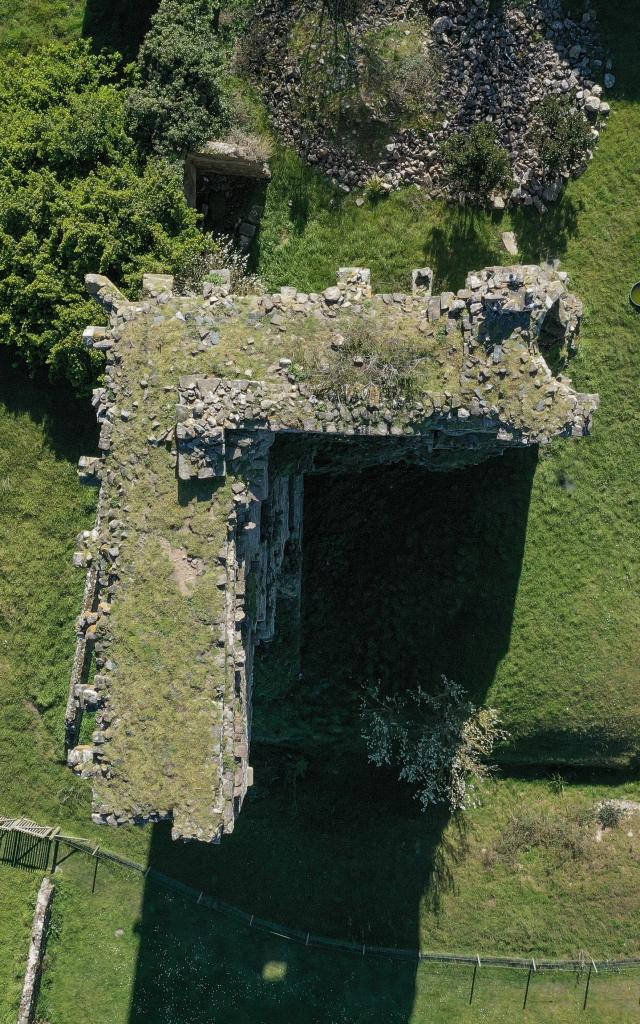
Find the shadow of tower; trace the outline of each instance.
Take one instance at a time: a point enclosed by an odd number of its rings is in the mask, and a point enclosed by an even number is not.
[[[356,474],[307,477],[305,493],[303,592],[300,622],[292,601],[280,601],[277,636],[260,651],[255,675],[253,760],[256,780],[234,831],[219,847],[172,843],[167,826],[154,827],[149,865],[255,915],[318,934],[364,944],[417,950],[430,944],[420,933],[421,906],[436,907],[443,893],[455,886],[455,866],[465,849],[464,828],[449,826],[446,813],[425,814],[393,773],[369,766],[359,735],[358,708],[362,683],[381,680],[400,689],[429,684],[443,673],[465,685],[480,704],[508,647],[537,452],[515,451],[476,467],[443,474],[398,464]],[[263,1024],[285,1020],[333,1024],[338,1021],[405,1024],[410,1020],[415,996],[415,962],[378,960],[299,946],[175,900],[169,901],[148,881],[140,924],[140,948],[130,1014],[131,1023],[217,1020]],[[161,991],[160,978],[169,969],[171,986]]]

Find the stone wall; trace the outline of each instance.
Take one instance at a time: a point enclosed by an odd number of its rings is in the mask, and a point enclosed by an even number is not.
[[[265,155],[245,145],[215,141],[208,141],[202,150],[191,152],[187,155],[185,162],[184,179],[185,195],[189,206],[196,207],[197,184],[199,175],[206,173],[234,177],[241,177],[259,180],[270,178],[270,171]]]
[[[89,566],[88,570],[83,598],[83,610],[77,621],[76,629],[77,637],[76,648],[70,682],[69,694],[65,717],[65,740],[67,748],[73,747],[77,742],[81,725],[83,711],[87,705],[93,703],[93,693],[87,685],[93,650],[93,635],[92,628],[97,618],[96,610],[98,602],[98,572],[96,566]]]
[[[277,595],[282,590],[289,596],[300,596],[303,495],[303,479],[301,475],[275,475],[269,473],[269,451],[274,442],[274,435],[251,435],[239,433],[230,437],[230,449],[242,462],[242,468],[233,486],[234,508],[228,519],[228,536],[226,549],[226,655],[232,668],[235,700],[224,712],[223,783],[225,831],[230,831],[252,779],[252,770],[248,764],[251,729],[254,657],[257,644],[274,636]],[[233,775],[230,766],[232,757],[234,766]],[[225,753],[230,760],[225,764]],[[286,557],[287,569],[283,572]]]
[[[25,977],[17,1024],[33,1024],[36,1015],[38,995],[46,944],[47,934],[54,891],[54,885],[48,878],[44,877],[37,898],[31,940]]]

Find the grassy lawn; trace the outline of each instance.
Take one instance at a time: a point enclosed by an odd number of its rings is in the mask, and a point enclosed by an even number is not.
[[[126,0],[30,0],[0,0],[0,54],[13,50],[25,52],[52,41],[67,41],[83,36],[92,38],[96,49],[107,48],[121,52],[130,59],[135,56],[139,44],[146,30],[150,16],[157,6],[157,0],[141,0],[133,5]]]
[[[38,875],[14,870],[0,862],[0,1024],[14,1024],[19,1006],[29,946],[33,915],[40,879]]]
[[[39,1011],[48,1024],[66,1024],[70,1008],[100,1024],[124,1024],[129,1021],[165,1024],[178,1020],[198,1024],[220,1017],[235,1024],[277,1024],[281,1021],[325,1023],[415,1024],[484,1021],[505,1024],[521,1014],[527,973],[483,966],[476,980],[473,1004],[469,1006],[472,973],[470,968],[362,958],[341,952],[305,948],[247,928],[172,895],[121,870],[101,866],[95,895],[91,895],[92,867],[86,859],[70,859],[59,872],[51,940]],[[579,1020],[629,1022],[636,1019],[639,973],[601,975],[593,979],[587,1012],[582,1011],[586,977],[558,972],[545,972],[533,979],[528,1004],[528,1019],[563,1024]]]

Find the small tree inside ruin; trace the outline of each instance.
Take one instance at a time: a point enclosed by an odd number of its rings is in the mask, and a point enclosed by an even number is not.
[[[472,778],[484,779],[494,770],[488,761],[496,743],[509,735],[500,728],[498,712],[491,708],[474,706],[463,686],[443,676],[436,691],[428,692],[419,687],[402,694],[382,696],[377,686],[368,689],[363,697],[361,709],[362,736],[366,743],[369,760],[379,767],[385,765],[399,767],[399,778],[415,787],[415,795],[424,810],[434,804],[445,804],[453,812],[465,810],[469,803],[469,790],[473,788]]]

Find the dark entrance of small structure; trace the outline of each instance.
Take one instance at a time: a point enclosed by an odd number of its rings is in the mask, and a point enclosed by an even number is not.
[[[185,162],[185,195],[190,205],[203,215],[203,230],[234,237],[240,249],[245,252],[249,250],[258,232],[264,205],[265,190],[270,174],[264,155],[255,144],[251,147],[218,142],[208,142],[202,151],[189,153]]]

